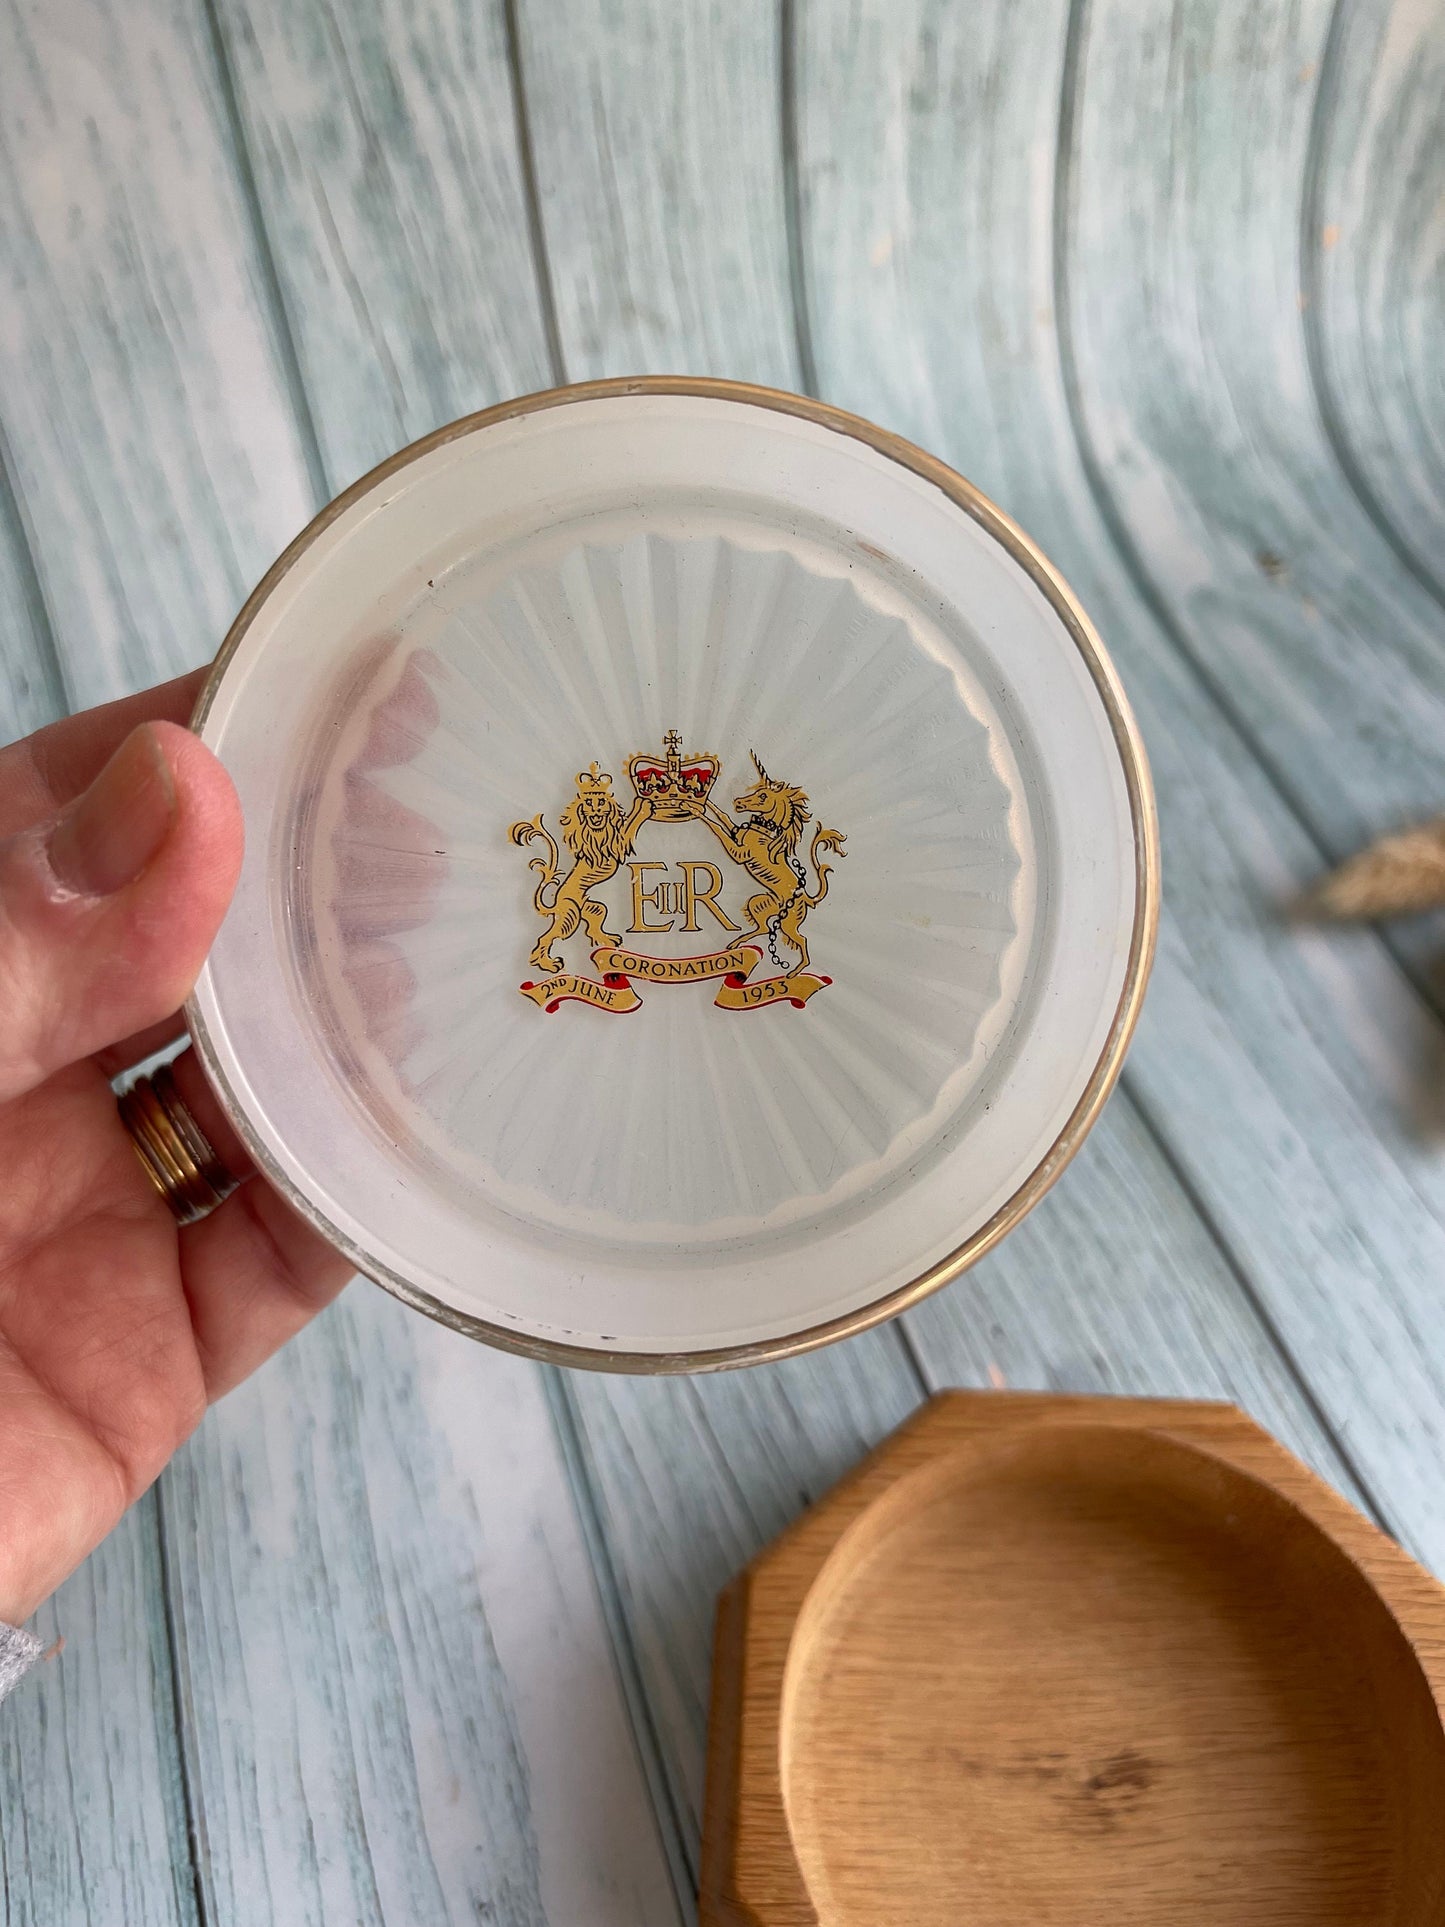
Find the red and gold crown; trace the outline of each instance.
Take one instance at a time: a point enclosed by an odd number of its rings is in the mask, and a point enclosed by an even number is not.
[[[645,753],[634,754],[627,762],[627,774],[637,797],[652,802],[652,819],[664,821],[684,820],[694,815],[699,805],[706,801],[719,772],[719,760],[711,754],[695,754],[684,758],[681,753],[682,739],[676,730],[669,730],[664,738],[665,754],[661,759]]]

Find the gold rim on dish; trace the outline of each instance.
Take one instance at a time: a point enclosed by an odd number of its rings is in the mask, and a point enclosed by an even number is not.
[[[1108,1036],[1077,1104],[1052,1146],[1004,1204],[954,1251],[910,1282],[863,1307],[786,1337],[695,1352],[625,1353],[535,1338],[455,1310],[391,1272],[337,1231],[279,1168],[252,1128],[220,1066],[194,997],[186,1005],[187,1024],[206,1073],[258,1169],[298,1212],[366,1276],[409,1305],[453,1329],[513,1353],[560,1365],[641,1375],[701,1371],[779,1360],[858,1334],[904,1311],[952,1280],[992,1249],[1040,1200],[1072,1159],[1114,1085],[1138,1017],[1156,943],[1160,896],[1157,812],[1147,758],[1135,719],[1108,654],[1068,584],[1027,535],[997,506],[947,465],[899,436],[827,403],[770,388],[716,378],[650,377],[601,380],[548,389],[479,411],[433,431],[384,460],[329,503],[291,543],[252,592],[232,625],[197,700],[190,727],[199,733],[229,663],[263,604],[320,535],[348,508],[406,465],[452,441],[501,422],[573,402],[643,395],[673,395],[742,403],[796,416],[864,443],[932,483],[999,542],[1022,567],[1056,611],[1089,670],[1109,720],[1125,778],[1134,838],[1136,898],[1124,983]]]

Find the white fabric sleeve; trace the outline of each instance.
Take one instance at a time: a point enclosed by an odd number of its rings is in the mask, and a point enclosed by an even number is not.
[[[0,1701],[6,1696],[42,1655],[44,1649],[41,1642],[27,1631],[0,1622]]]

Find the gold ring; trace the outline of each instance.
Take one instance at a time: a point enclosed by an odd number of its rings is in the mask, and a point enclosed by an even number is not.
[[[163,1067],[151,1075],[138,1078],[118,1099],[119,1115],[142,1165],[180,1224],[189,1225],[209,1214],[237,1188],[237,1181],[221,1161],[177,1089],[169,1068]]]

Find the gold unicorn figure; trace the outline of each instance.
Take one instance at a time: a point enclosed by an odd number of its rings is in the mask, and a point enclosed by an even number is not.
[[[771,778],[753,752],[752,756],[760,781],[733,800],[734,810],[747,813],[747,821],[738,826],[709,799],[697,810],[734,862],[743,866],[762,889],[745,904],[752,928],[744,934],[765,936],[773,962],[783,968],[776,946],[779,936],[799,954],[795,970],[807,969],[810,953],[801,929],[807,912],[826,897],[831,866],[822,859],[825,853],[843,854],[844,834],[820,826],[814,829],[809,852],[818,887],[809,893],[807,871],[797,851],[803,828],[812,819],[808,796],[799,788]]]

